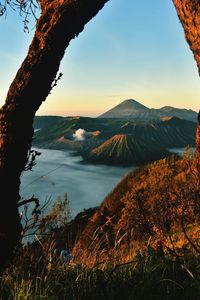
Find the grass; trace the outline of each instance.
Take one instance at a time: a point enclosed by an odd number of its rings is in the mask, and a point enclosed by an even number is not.
[[[38,300],[42,299],[55,300],[108,300],[116,299],[123,300],[171,300],[175,299],[188,300],[196,300],[200,298],[200,268],[198,258],[194,256],[189,256],[180,258],[176,257],[175,259],[165,256],[161,258],[150,246],[146,251],[137,253],[136,257],[131,262],[125,263],[104,263],[90,267],[75,263],[63,264],[60,260],[43,266],[39,274],[34,274],[27,270],[27,266],[18,266],[17,262],[5,271],[1,279],[0,292],[0,300]]]

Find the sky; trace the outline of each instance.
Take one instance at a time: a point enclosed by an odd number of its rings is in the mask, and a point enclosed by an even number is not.
[[[59,71],[63,73],[63,76],[36,114],[41,115],[72,115],[97,116],[118,104],[126,99],[134,99],[151,108],[158,108],[166,105],[199,111],[200,85],[196,63],[187,43],[184,38],[184,33],[171,0],[110,0],[94,19],[86,25],[84,30],[77,38],[72,41],[67,49]],[[29,34],[23,32],[23,25],[22,20],[16,12],[9,11],[6,18],[0,17],[0,106],[4,103],[8,89],[25,56],[34,33],[34,25]]]

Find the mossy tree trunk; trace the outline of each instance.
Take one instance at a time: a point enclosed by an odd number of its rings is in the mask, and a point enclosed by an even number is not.
[[[5,103],[0,111],[0,173],[1,195],[0,224],[0,269],[3,269],[11,257],[14,249],[20,240],[21,228],[17,205],[19,200],[20,176],[27,162],[28,152],[31,146],[33,134],[32,122],[36,112],[49,93],[59,68],[60,63],[66,48],[71,40],[77,36],[84,28],[84,26],[91,18],[95,16],[108,0],[54,0],[48,1],[40,0],[42,10],[40,19],[38,20],[34,37],[29,49],[27,56],[24,61],[9,89]]]

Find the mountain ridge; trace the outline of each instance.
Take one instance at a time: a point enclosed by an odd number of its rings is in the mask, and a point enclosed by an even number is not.
[[[123,101],[114,107],[110,109],[97,117],[100,118],[122,118],[129,119],[144,120],[148,121],[156,119],[160,119],[162,117],[176,117],[187,120],[195,122],[197,122],[197,112],[194,111],[190,109],[183,109],[170,106],[165,106],[158,109],[153,108],[149,108],[145,106],[139,102],[133,99],[128,99]]]
[[[149,122],[137,122],[133,120],[121,119],[109,119],[81,117],[77,118],[69,117],[59,119],[55,119],[55,123],[53,126],[53,119],[46,119],[42,121],[40,116],[39,123],[35,122],[35,128],[38,128],[38,124],[44,125],[40,130],[35,132],[33,142],[36,147],[41,148],[76,151],[76,153],[82,155],[83,159],[92,163],[116,165],[142,164],[152,160],[152,156],[155,160],[168,155],[168,148],[174,148],[191,146],[195,146],[195,141],[196,123],[175,117],[164,117],[160,120]],[[81,128],[85,131],[84,139],[79,141],[74,139],[74,134]],[[116,135],[126,137],[121,143],[116,139]],[[130,141],[130,143],[126,147],[126,141]],[[108,139],[111,139],[109,143],[105,144]],[[156,153],[155,157],[152,152]],[[48,123],[45,125],[45,120]]]

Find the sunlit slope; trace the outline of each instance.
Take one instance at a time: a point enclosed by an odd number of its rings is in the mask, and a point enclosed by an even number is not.
[[[124,245],[127,250],[130,245],[130,241],[133,243],[135,250],[138,245],[151,237],[153,239],[161,239],[163,243],[167,242],[167,234],[174,234],[177,242],[180,241],[179,236],[182,232],[182,225],[181,221],[183,217],[182,213],[184,212],[184,217],[185,227],[189,224],[195,223],[195,219],[199,224],[199,201],[196,202],[198,193],[196,189],[197,180],[194,172],[195,168],[195,159],[189,155],[180,160],[173,156],[153,163],[129,173],[114,189],[104,200],[100,206],[88,220],[88,222],[78,240],[76,246],[79,251],[84,251],[86,249],[92,251],[97,244],[99,250],[104,249],[108,250],[115,246],[117,241],[120,241],[121,245],[118,244],[122,251]]]
[[[140,165],[152,161],[168,156],[170,154],[163,147],[158,145],[151,141],[146,141],[141,139],[135,138],[135,136],[131,134],[119,134],[115,135],[98,147],[92,150],[89,154],[87,153],[84,154],[84,158],[90,162],[106,164],[117,165]]]

